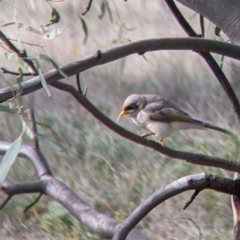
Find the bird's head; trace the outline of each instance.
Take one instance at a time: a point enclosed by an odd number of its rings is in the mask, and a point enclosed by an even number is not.
[[[146,100],[144,96],[142,95],[138,95],[134,94],[127,97],[122,106],[121,112],[120,113],[117,119],[117,121],[124,115],[125,115],[129,114],[131,117],[135,117],[141,109],[145,107],[146,103]]]

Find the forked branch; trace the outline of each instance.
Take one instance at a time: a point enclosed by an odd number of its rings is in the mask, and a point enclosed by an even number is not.
[[[147,140],[121,127],[114,122],[98,110],[84,95],[79,93],[73,86],[60,82],[57,82],[50,84],[54,87],[60,90],[65,91],[69,93],[86,109],[97,119],[110,129],[119,135],[129,140],[154,150],[165,155],[169,157],[199,165],[209,166],[221,168],[231,171],[236,171],[240,173],[240,163],[228,160],[221,158],[213,157],[205,155],[178,151],[162,146],[158,143],[150,140]]]
[[[201,191],[205,189],[210,189],[224,193],[231,194],[232,191],[234,195],[240,195],[240,183],[233,180],[211,175],[207,175],[204,173],[200,173],[202,174],[197,174],[184,177],[173,182],[165,187],[160,189],[153,194],[144,201],[136,208],[132,214],[128,216],[120,226],[114,235],[113,240],[124,240],[128,234],[148,213],[157,206],[168,199],[173,197],[179,194],[189,190],[194,190]]]
[[[40,150],[34,147],[23,145],[20,150],[19,156],[24,158],[30,160],[35,168],[38,179],[37,181],[22,183],[12,183],[5,181],[1,190],[9,196],[5,200],[0,207],[4,207],[13,196],[17,194],[42,193],[51,198],[59,203],[70,212],[70,214],[83,224],[89,229],[103,238],[112,238],[115,232],[118,227],[118,222],[111,218],[106,215],[100,213],[93,209],[64,183],[55,178],[52,174],[50,170],[46,160],[42,154]],[[128,240],[151,240],[139,232],[135,230],[130,233]],[[9,147],[10,147],[11,143],[3,142],[0,141],[0,155],[4,154]]]
[[[235,115],[235,117],[238,122],[239,125],[240,123],[240,105],[237,97],[234,91],[224,73],[210,53],[198,51],[199,55],[202,56],[212,71],[215,75],[222,87],[231,106]],[[190,25],[186,20],[177,7],[173,0],[165,0],[166,3],[172,12],[179,23],[186,32],[190,37],[198,37],[198,34],[194,31]]]
[[[167,38],[154,39],[143,40],[125,44],[105,51],[101,51],[100,56],[95,54],[91,55],[80,60],[64,66],[60,69],[68,76],[72,76],[91,68],[100,65],[128,56],[132,54],[152,51],[167,50],[188,50],[208,52],[212,52],[220,54],[236,59],[240,60],[240,46],[235,45],[212,40],[201,39],[197,38],[173,38],[175,39]],[[22,95],[26,95],[35,91],[42,88],[41,82],[39,76],[38,76],[26,81],[21,83]],[[63,78],[59,71],[52,69],[44,74],[44,77],[47,83],[50,84],[55,82]],[[8,87],[0,89],[0,102],[3,102],[7,100],[12,98],[12,90],[15,90],[19,88],[19,85],[13,85],[12,88]]]

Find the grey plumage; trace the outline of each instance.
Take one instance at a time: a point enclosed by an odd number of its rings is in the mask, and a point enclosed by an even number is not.
[[[130,115],[134,123],[141,127],[145,129],[150,133],[156,135],[159,139],[160,142],[165,138],[169,137],[175,132],[179,130],[186,129],[198,129],[202,130],[211,129],[225,134],[232,135],[230,131],[224,129],[205,122],[195,118],[189,114],[183,111],[167,99],[160,96],[151,94],[147,95],[141,95],[133,94],[128,97],[124,102],[122,108],[119,118],[123,115],[128,114]]]

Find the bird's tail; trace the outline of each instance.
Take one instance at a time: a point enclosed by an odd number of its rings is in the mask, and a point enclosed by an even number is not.
[[[236,135],[231,132],[227,130],[213,125],[205,122],[199,122],[203,127],[217,131],[231,136],[235,136]]]

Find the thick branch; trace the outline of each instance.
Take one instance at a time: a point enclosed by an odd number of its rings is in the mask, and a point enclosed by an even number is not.
[[[240,173],[240,163],[233,162],[225,159],[213,157],[205,155],[183,152],[171,149],[166,147],[162,147],[159,143],[149,140],[147,140],[135,134],[130,132],[123,128],[118,125],[103,114],[90,102],[89,102],[85,96],[76,91],[74,87],[70,85],[61,82],[57,82],[52,84],[52,86],[64,91],[68,92],[86,109],[97,119],[110,129],[115,132],[119,135],[129,140],[149,148],[161,153],[169,157],[178,159],[186,161],[191,163],[200,165],[216,167],[225,169],[231,171],[236,171]]]
[[[139,53],[151,51],[164,50],[188,50],[208,52],[212,52],[220,54],[236,59],[240,60],[240,47],[235,45],[230,44],[212,40],[201,39],[197,38],[177,38],[171,39],[168,38],[164,39],[157,39],[143,40],[130,43],[126,44],[101,52],[101,57],[97,59],[95,55],[89,56],[68,65],[61,67],[61,69],[67,76],[71,76],[96,66],[104,64],[127,56],[135,53]],[[42,88],[41,82],[39,76],[38,76],[22,83],[21,82],[22,91],[22,95],[28,94]],[[54,69],[52,69],[44,74],[44,78],[45,78],[48,84],[55,82],[63,78],[61,74]],[[20,85],[13,85],[12,88],[8,87],[4,88],[0,90],[0,102],[3,102],[11,98],[12,98],[12,89],[16,90]]]
[[[49,168],[46,161],[40,151],[37,149],[29,146],[23,145],[20,151],[19,156],[27,159],[31,161],[35,168],[39,178],[39,181],[24,183],[18,183],[14,184],[7,181],[5,181],[2,190],[9,196],[6,201],[2,204],[2,207],[16,194],[33,193],[40,192],[52,198],[61,204],[65,208],[69,211],[71,215],[81,222],[92,231],[97,234],[104,238],[112,238],[114,233],[118,226],[118,222],[111,218],[106,215],[100,213],[96,211],[90,207],[75,193],[67,186],[62,182],[56,179],[52,176]],[[151,240],[135,230],[129,234],[129,240]],[[12,143],[0,142],[0,154],[4,154],[11,144]]]
[[[234,112],[239,125],[240,125],[240,105],[237,97],[228,80],[222,70],[218,65],[210,53],[206,52],[198,52],[200,56],[202,56],[205,60],[215,75],[222,87]],[[193,30],[189,24],[185,19],[175,4],[173,0],[165,0],[166,3],[172,12],[179,23],[186,32],[190,37],[198,37],[197,33]]]
[[[108,238],[106,239],[112,238],[118,227],[118,223],[114,220],[106,215],[100,213],[96,211],[90,207],[82,200],[67,186],[62,182],[56,179],[52,178],[49,182],[46,188],[46,195],[52,198],[58,202],[66,208],[75,218],[81,222],[93,232],[99,235],[103,238]],[[130,234],[128,240],[147,240],[149,239],[137,231],[133,230]]]
[[[44,192],[45,187],[46,183],[47,182],[41,181],[36,181],[35,182],[13,183],[15,184],[5,183],[5,181],[2,187],[2,190],[8,195],[12,196],[13,195],[19,194],[36,193],[40,193]]]
[[[239,196],[240,184],[232,180],[216,176],[208,175],[203,173],[187,176],[177,180],[165,187],[160,189],[149,197],[138,206],[130,216],[125,219],[125,220],[118,229],[113,238],[113,240],[124,240],[128,234],[150,211],[157,206],[168,199],[181,193],[190,190],[196,190],[200,191],[206,189],[210,189],[221,192],[229,194],[234,194]]]
[[[240,4],[239,0],[230,0],[232,1],[226,0],[198,0],[194,1],[184,0],[176,0],[191,9],[202,15],[208,19],[220,28],[230,39],[233,43],[238,44],[240,43],[240,34],[239,30],[240,26],[240,14],[239,10],[240,8]]]

